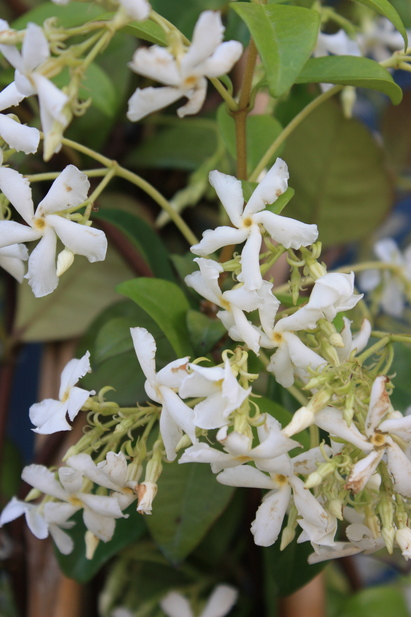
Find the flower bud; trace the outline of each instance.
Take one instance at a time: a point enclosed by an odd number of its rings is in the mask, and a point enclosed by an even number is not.
[[[143,514],[147,515],[151,515],[152,511],[152,503],[157,493],[158,488],[156,483],[148,481],[144,481],[143,483],[139,484],[137,488],[138,502],[137,511]]]
[[[398,529],[395,534],[395,539],[402,553],[403,557],[407,560],[411,558],[411,530],[407,527],[403,527],[405,528]]]
[[[57,258],[57,266],[56,273],[58,277],[59,277],[70,268],[74,261],[74,253],[66,248],[60,252]]]
[[[349,119],[353,117],[352,116],[353,108],[356,102],[357,98],[356,94],[355,87],[351,86],[345,86],[341,93],[341,98],[342,108],[345,118]]]
[[[327,510],[330,514],[335,516],[336,518],[340,520],[344,520],[344,519],[342,511],[343,507],[343,503],[341,500],[337,499],[333,499],[328,502],[327,506]]]
[[[100,540],[89,530],[85,533],[86,559],[90,560],[93,559],[94,554],[96,550]]]
[[[282,430],[283,436],[290,437],[302,431],[314,423],[315,416],[313,412],[307,407],[303,406],[295,412],[290,423]]]

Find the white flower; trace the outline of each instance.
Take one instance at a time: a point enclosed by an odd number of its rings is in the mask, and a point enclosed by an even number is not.
[[[137,481],[128,481],[127,474],[127,462],[125,456],[122,452],[117,453],[109,451],[106,455],[106,460],[101,462],[96,465],[89,454],[83,453],[69,457],[66,464],[73,469],[78,471],[98,485],[113,490],[122,510],[128,507],[137,497]]]
[[[321,277],[316,280],[310,295],[309,301],[305,308],[308,309],[315,309],[321,311],[324,318],[331,322],[339,312],[347,311],[353,308],[364,295],[354,294],[354,272],[349,274],[335,273],[329,273]]]
[[[361,553],[366,554],[371,554],[383,548],[385,544],[382,537],[375,538],[371,530],[365,525],[357,523],[347,526],[346,533],[349,542],[337,542],[332,546],[322,546],[311,543],[315,551],[309,556],[308,561],[311,565],[317,563],[330,559],[335,559],[349,556]]]
[[[14,520],[23,514],[25,515],[27,525],[32,533],[39,539],[45,539],[50,534],[55,542],[59,550],[63,554],[68,554],[72,552],[74,545],[72,539],[62,530],[71,528],[76,523],[67,521],[79,508],[70,504],[59,504],[57,508],[55,503],[50,502],[43,504],[36,505],[21,501],[13,497],[4,509],[0,518],[0,526]]]
[[[221,293],[218,282],[220,275],[223,271],[221,264],[210,259],[198,258],[193,260],[200,266],[200,272],[195,272],[189,275],[185,279],[186,284],[194,289],[201,295],[211,302],[224,309],[216,314],[227,329],[230,336],[235,340],[244,341],[257,355],[259,351],[261,334],[245,317],[244,313],[258,310],[261,322],[268,327],[272,324],[279,305],[279,302],[271,292],[273,285],[263,280],[258,290],[246,290],[245,285]]]
[[[152,503],[157,493],[158,489],[157,483],[150,481],[144,481],[138,485],[137,491],[138,495],[138,502],[137,511],[143,514],[147,515],[151,515],[152,511]]]
[[[306,346],[294,332],[302,330],[309,330],[315,328],[318,320],[322,315],[320,310],[304,306],[294,313],[278,321],[273,328],[266,331],[261,343],[261,347],[268,348],[278,347],[277,351],[272,355],[267,370],[273,373],[277,381],[284,387],[290,387],[294,382],[294,372],[298,373],[301,378],[306,379],[308,366],[315,369],[325,363],[324,359],[318,354]]]
[[[177,114],[181,117],[197,113],[202,107],[206,95],[207,83],[205,77],[214,78],[229,72],[242,53],[242,45],[236,41],[222,42],[224,30],[219,12],[205,11],[200,15],[194,30],[192,42],[187,52],[175,56],[166,49],[155,45],[148,48],[139,48],[135,53],[132,61],[129,65],[132,70],[139,74],[166,84],[161,88],[153,88],[137,89],[129,101],[129,108],[127,116],[131,121],[136,121],[153,112],[161,109],[173,103],[184,96],[188,98],[188,102],[177,110]]]
[[[247,390],[241,387],[233,373],[230,361],[226,358],[224,367],[205,367],[195,364],[188,364],[188,368],[193,372],[185,378],[178,392],[182,398],[194,398],[205,397],[203,401],[194,406],[194,422],[199,428],[208,429],[219,428],[229,423],[229,415],[241,406],[251,392],[251,387]]]
[[[0,137],[12,148],[18,151],[22,151],[26,154],[37,152],[40,138],[40,132],[35,128],[26,126],[21,124],[9,116],[4,114],[0,114]],[[18,105],[26,97],[18,91],[14,81],[0,92],[0,112],[12,106]]]
[[[147,0],[118,0],[121,7],[122,6],[128,15],[135,20],[142,21],[148,18],[151,10],[151,6]]]
[[[327,513],[311,492],[304,488],[304,483],[294,473],[305,473],[316,468],[309,464],[318,462],[317,448],[291,459],[285,454],[270,461],[269,475],[260,470],[247,465],[225,469],[217,477],[218,482],[231,486],[271,489],[264,497],[251,527],[256,545],[269,546],[276,541],[280,533],[284,517],[291,499],[294,503],[300,517],[297,521],[305,533],[303,537],[318,544],[333,545],[336,528],[336,521],[335,517]],[[301,458],[304,470],[297,469]]]
[[[314,57],[318,57],[325,56],[329,54],[336,55],[348,55],[361,56],[361,51],[358,45],[358,43],[349,37],[344,30],[340,29],[336,34],[326,34],[322,32],[319,32],[316,46],[313,52]]]
[[[20,283],[23,281],[25,269],[24,261],[27,261],[28,257],[28,252],[26,247],[22,244],[15,244],[0,249],[0,266],[4,269]]]
[[[252,460],[257,466],[266,470],[270,468],[272,458],[276,460],[281,455],[299,446],[299,444],[283,435],[280,424],[273,416],[265,415],[263,424],[256,428],[260,444],[252,448],[252,443],[250,438],[243,434],[236,432],[227,433],[227,427],[223,427],[217,434],[218,441],[223,445],[225,452],[212,448],[208,444],[201,442],[186,449],[179,460],[179,463],[195,462],[200,463],[209,463],[214,474],[224,469],[241,465]]]
[[[137,327],[130,330],[136,354],[142,370],[146,378],[145,389],[148,396],[154,401],[162,405],[162,409],[160,417],[160,430],[166,451],[167,459],[171,461],[176,458],[176,447],[184,431],[190,438],[193,443],[197,442],[192,410],[181,400],[175,391],[180,387],[183,380],[187,375],[188,356],[171,362],[157,373],[155,367],[156,344],[154,338],[146,329]]]
[[[27,224],[23,225],[13,221],[0,221],[0,248],[17,243],[42,239],[29,257],[27,278],[36,297],[41,297],[52,292],[58,286],[58,278],[56,270],[56,254],[57,236],[72,253],[85,256],[91,262],[104,260],[107,248],[107,241],[104,233],[87,225],[81,225],[64,217],[64,210],[78,206],[86,200],[89,184],[87,177],[74,166],[69,164],[53,183],[48,193],[38,206],[35,213],[29,183],[20,173],[8,168],[0,167],[0,188],[6,197],[11,202]]]
[[[360,286],[364,291],[369,292],[381,285],[379,301],[384,312],[394,317],[401,317],[404,310],[404,293],[407,287],[409,292],[411,280],[411,245],[402,254],[393,238],[386,238],[377,242],[374,247],[374,251],[377,257],[383,262],[397,267],[394,271],[371,269],[360,274],[359,278]]]
[[[21,51],[14,46],[0,45],[0,50],[9,62],[15,69],[15,85],[18,91],[25,97],[37,94],[39,99],[40,117],[43,131],[47,136],[51,131],[55,120],[65,128],[68,122],[64,109],[69,101],[68,97],[47,78],[41,74],[41,66],[50,56],[48,42],[41,28],[33,23],[28,23]],[[7,23],[2,20],[0,24],[0,30],[8,29]]]
[[[361,32],[357,36],[357,40],[363,56],[370,56],[378,62],[381,62],[387,59],[393,51],[404,49],[404,40],[401,34],[397,31],[392,23],[387,18],[382,17],[365,21]],[[409,37],[411,31],[407,31]]]
[[[197,617],[224,617],[230,610],[236,601],[238,593],[235,589],[227,585],[218,585],[214,590],[207,602],[203,610]],[[168,617],[194,617],[194,614],[189,603],[186,598],[179,593],[175,592],[170,592],[159,602],[162,609]]]
[[[72,359],[63,370],[61,377],[59,395],[59,400],[50,399],[46,399],[39,403],[34,404],[30,407],[29,416],[32,423],[38,427],[32,431],[42,434],[50,434],[59,431],[72,429],[66,419],[66,414],[71,421],[75,418],[89,397],[96,393],[93,391],[87,391],[75,386],[78,380],[91,370],[89,359],[90,355],[88,351],[80,360]]]
[[[274,203],[287,188],[287,183],[289,175],[286,163],[278,158],[253,193],[245,207],[241,182],[234,177],[215,171],[210,172],[209,178],[234,227],[222,226],[215,229],[205,231],[202,239],[198,244],[191,247],[193,253],[202,256],[206,256],[224,246],[246,243],[242,251],[241,260],[242,271],[239,280],[243,281],[246,290],[255,290],[261,287],[262,280],[259,262],[259,257],[262,240],[262,227],[270,237],[287,248],[291,247],[295,249],[312,244],[317,239],[318,233],[317,226],[304,224],[296,220],[278,215],[265,209],[265,205]]]
[[[83,520],[86,528],[102,541],[106,542],[111,539],[115,528],[115,519],[128,517],[122,513],[118,500],[113,496],[97,495],[81,492],[81,488],[83,484],[83,475],[79,472],[68,467],[62,467],[58,470],[59,482],[53,473],[43,466],[34,464],[23,468],[22,479],[35,488],[47,495],[51,496],[60,501],[53,504],[56,517],[66,510],[68,504],[74,506],[76,511],[83,507]]]

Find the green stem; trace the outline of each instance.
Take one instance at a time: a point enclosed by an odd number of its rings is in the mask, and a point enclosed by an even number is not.
[[[305,407],[308,403],[308,398],[295,386],[293,385],[287,388],[287,389],[290,393],[301,405]]]
[[[106,168],[114,168],[117,176],[127,180],[131,183],[140,188],[168,213],[170,217],[190,245],[198,243],[198,240],[191,230],[179,214],[174,209],[170,203],[165,199],[161,193],[145,180],[136,174],[122,167],[115,161],[108,158],[81,144],[66,138],[62,138],[62,144],[78,151],[98,161]]]
[[[277,138],[271,145],[262,158],[249,178],[249,181],[257,181],[260,174],[268,164],[279,147],[286,139],[308,115],[324,102],[343,89],[343,85],[336,85],[320,95],[309,104],[298,114],[292,120],[283,130]]]
[[[235,111],[239,108],[235,100],[227,90],[222,83],[218,78],[208,78],[223,99],[226,103],[230,111]]]
[[[45,173],[29,175],[25,176],[25,177],[30,183],[37,182],[45,181],[54,180],[59,176],[61,172],[49,172]],[[98,168],[99,169],[83,170],[81,171],[89,177],[100,177],[106,175],[108,170],[105,167],[104,169]]]
[[[88,200],[88,204],[84,214],[84,219],[89,221],[91,214],[92,208],[94,203],[98,197],[116,174],[116,171],[114,167],[106,170],[106,174],[103,179],[89,197]]]
[[[378,331],[372,331],[371,333],[371,337],[376,338],[382,338],[389,337],[392,342],[401,342],[409,344],[411,344],[411,335],[403,334],[392,334],[384,332]]]
[[[361,364],[380,349],[386,346],[390,341],[390,336],[385,336],[385,337],[381,339],[357,357],[358,362]]]

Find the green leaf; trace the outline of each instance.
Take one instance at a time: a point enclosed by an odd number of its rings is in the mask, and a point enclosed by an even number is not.
[[[226,330],[222,323],[217,319],[211,319],[202,313],[194,310],[189,310],[187,314],[187,326],[190,338],[197,356],[203,356],[210,351],[219,340],[226,334]]]
[[[94,20],[103,15],[105,12],[102,7],[95,4],[79,2],[71,2],[65,6],[57,5],[52,2],[48,2],[38,5],[11,23],[13,28],[19,30],[25,28],[29,22],[35,23],[39,25],[43,25],[44,21],[51,17],[57,17],[58,23],[66,28],[70,28],[82,25],[88,21]]]
[[[293,197],[295,193],[295,189],[288,187],[285,192],[281,194],[273,204],[266,206],[266,209],[276,214],[280,214],[282,211]]]
[[[306,64],[296,80],[296,83],[327,83],[343,85],[349,85],[376,90],[390,97],[393,104],[400,104],[402,97],[402,90],[394,81],[392,77],[388,71],[378,63],[371,59],[353,56],[327,56],[318,58],[311,58]]]
[[[86,559],[84,537],[86,530],[83,523],[81,514],[77,513],[73,518],[77,524],[71,529],[65,530],[72,538],[74,542],[74,549],[72,553],[68,555],[62,555],[56,548],[56,554],[59,565],[64,574],[69,577],[74,579],[80,583],[85,583],[91,579],[109,559],[129,544],[142,536],[146,529],[144,518],[135,511],[135,504],[132,504],[125,512],[130,516],[127,518],[117,519],[114,535],[111,540],[106,543],[100,542],[91,561]]]
[[[155,541],[169,560],[176,564],[182,561],[200,542],[212,524],[226,507],[235,489],[219,484],[216,480],[215,476],[211,471],[209,465],[188,463],[180,465],[173,463],[164,466],[163,470],[158,483],[158,490],[152,515],[147,518],[147,525]]]
[[[113,289],[118,284],[133,275],[132,271],[124,264],[124,260],[109,246],[106,258],[103,262],[89,263],[84,257],[76,256],[73,264],[70,268],[60,279],[57,289],[50,295],[40,298],[35,298],[26,280],[18,288],[18,295],[17,314],[14,334],[20,341],[46,341],[61,340],[78,337],[89,327],[92,322],[103,309],[122,299]]]
[[[158,131],[140,145],[127,157],[126,162],[127,166],[142,167],[152,167],[172,169],[180,169],[188,171],[194,171],[208,158],[213,155],[217,148],[217,136],[215,123],[210,120],[187,120],[177,126],[168,127]]]
[[[408,617],[409,613],[403,592],[399,589],[386,585],[362,590],[349,599],[345,604],[341,613],[339,613],[340,617],[385,617],[390,614],[396,617]]]
[[[117,287],[117,291],[129,297],[148,313],[160,327],[168,339],[178,357],[194,354],[189,342],[186,321],[186,314],[189,308],[187,299],[180,287],[169,281],[152,278],[138,278],[123,283]]]
[[[150,225],[142,218],[128,212],[112,209],[102,208],[95,216],[95,218],[109,222],[121,231],[126,237],[130,239],[150,267],[154,275],[159,278],[175,281],[174,273],[170,264],[168,253],[158,235]]]
[[[308,541],[297,545],[296,539],[281,552],[279,539],[274,545],[263,549],[263,555],[265,575],[265,588],[269,592],[270,596],[276,598],[289,595],[293,593],[306,584],[316,576],[324,569],[326,562],[309,566],[307,562],[308,557],[313,551],[311,544]],[[366,617],[363,613],[362,617]]]
[[[332,101],[327,101],[305,119],[287,140],[284,157],[288,164],[295,195],[287,207],[287,215],[309,223],[318,224],[320,237],[325,246],[332,246],[357,240],[369,233],[381,223],[392,204],[392,191],[391,180],[385,165],[382,149],[364,126],[356,120],[345,118],[340,108]]]
[[[113,83],[105,71],[95,63],[91,63],[87,69],[79,92],[79,98],[85,100],[91,98],[94,106],[107,116],[112,117],[115,113],[118,106],[117,101],[117,94]]]
[[[320,20],[320,14],[316,11],[299,7],[278,5],[276,4],[262,5],[239,2],[230,5],[246,23],[253,37],[266,72],[270,92],[275,97],[280,97],[293,85],[316,45]]]
[[[391,0],[391,3],[398,12],[406,28],[411,28],[411,3],[407,0]]]
[[[395,8],[392,3],[388,0],[356,0],[366,6],[372,9],[381,15],[389,19],[402,36],[404,40],[404,46],[406,50],[408,43],[408,35],[402,20],[400,16]]]
[[[183,4],[176,2],[170,2],[170,0],[152,0],[150,3],[153,9],[172,23],[185,35],[191,39],[191,35],[195,24],[201,12],[205,10],[215,10],[222,9],[226,4],[228,0],[192,0]]]
[[[139,39],[163,46],[167,45],[167,40],[164,31],[159,24],[149,20],[141,22],[134,22],[124,27],[121,31],[125,33],[130,34]]]
[[[265,153],[281,132],[283,128],[278,121],[273,117],[266,115],[248,115],[246,123],[247,159],[247,165],[250,170],[255,168]],[[217,114],[217,119],[219,131],[228,150],[235,160],[237,156],[236,149],[236,139],[235,120],[228,114],[225,103],[219,107]],[[270,165],[281,152],[281,146],[273,155],[268,165]]]

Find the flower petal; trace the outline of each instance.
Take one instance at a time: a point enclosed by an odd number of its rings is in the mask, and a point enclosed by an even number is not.
[[[244,217],[261,211],[268,204],[273,204],[278,198],[282,194],[287,190],[289,175],[287,164],[281,159],[277,158],[274,164],[266,174],[263,179],[258,185],[251,196],[244,210]],[[279,218],[283,218],[276,215]]]
[[[55,476],[53,472],[49,471],[45,466],[33,464],[23,468],[21,476],[23,480],[33,487],[48,495],[52,496],[58,499],[65,501],[67,500],[67,494]]]
[[[186,598],[185,598],[180,594],[176,592],[169,592],[160,602],[161,608],[168,617],[193,617],[190,605]]]
[[[37,152],[40,138],[40,133],[36,128],[23,125],[11,118],[0,113],[0,135],[5,142],[12,148],[18,151],[22,151],[26,154]]]
[[[236,601],[238,594],[237,590],[227,585],[218,585],[211,595],[200,617],[224,617],[230,610]]]
[[[165,87],[157,88],[149,87],[142,89],[138,88],[131,97],[128,102],[128,108],[127,117],[130,121],[134,122],[139,120],[151,113],[158,111],[180,99],[184,95],[184,91],[176,87]]]
[[[239,227],[241,224],[241,219],[244,206],[244,199],[241,181],[232,176],[214,170],[209,173],[209,181],[215,190],[229,217],[234,226]]]
[[[63,402],[51,399],[46,399],[41,402],[33,404],[29,410],[30,421],[37,427],[32,431],[39,434],[52,434],[56,432],[68,430],[72,428],[68,423],[66,419],[67,409],[67,402]]]
[[[68,165],[54,181],[44,199],[40,202],[36,211],[37,216],[44,214],[54,213],[69,208],[78,206],[86,200],[90,184],[86,175],[73,165]]]
[[[277,539],[280,533],[285,514],[291,497],[291,488],[289,484],[286,484],[278,490],[267,493],[257,511],[256,517],[251,526],[251,530],[254,536],[255,544],[259,546],[271,546]]]
[[[12,169],[1,167],[0,170],[0,189],[26,222],[31,225],[34,212],[34,205],[32,199],[32,192],[28,180],[16,171]],[[10,223],[13,221],[5,221],[4,222]],[[11,243],[19,242],[15,240]]]
[[[59,280],[56,274],[56,244],[57,240],[55,232],[52,228],[46,227],[44,232],[43,237],[31,254],[28,263],[28,271],[25,278],[27,278],[35,296],[42,297],[51,293],[56,289]]]

